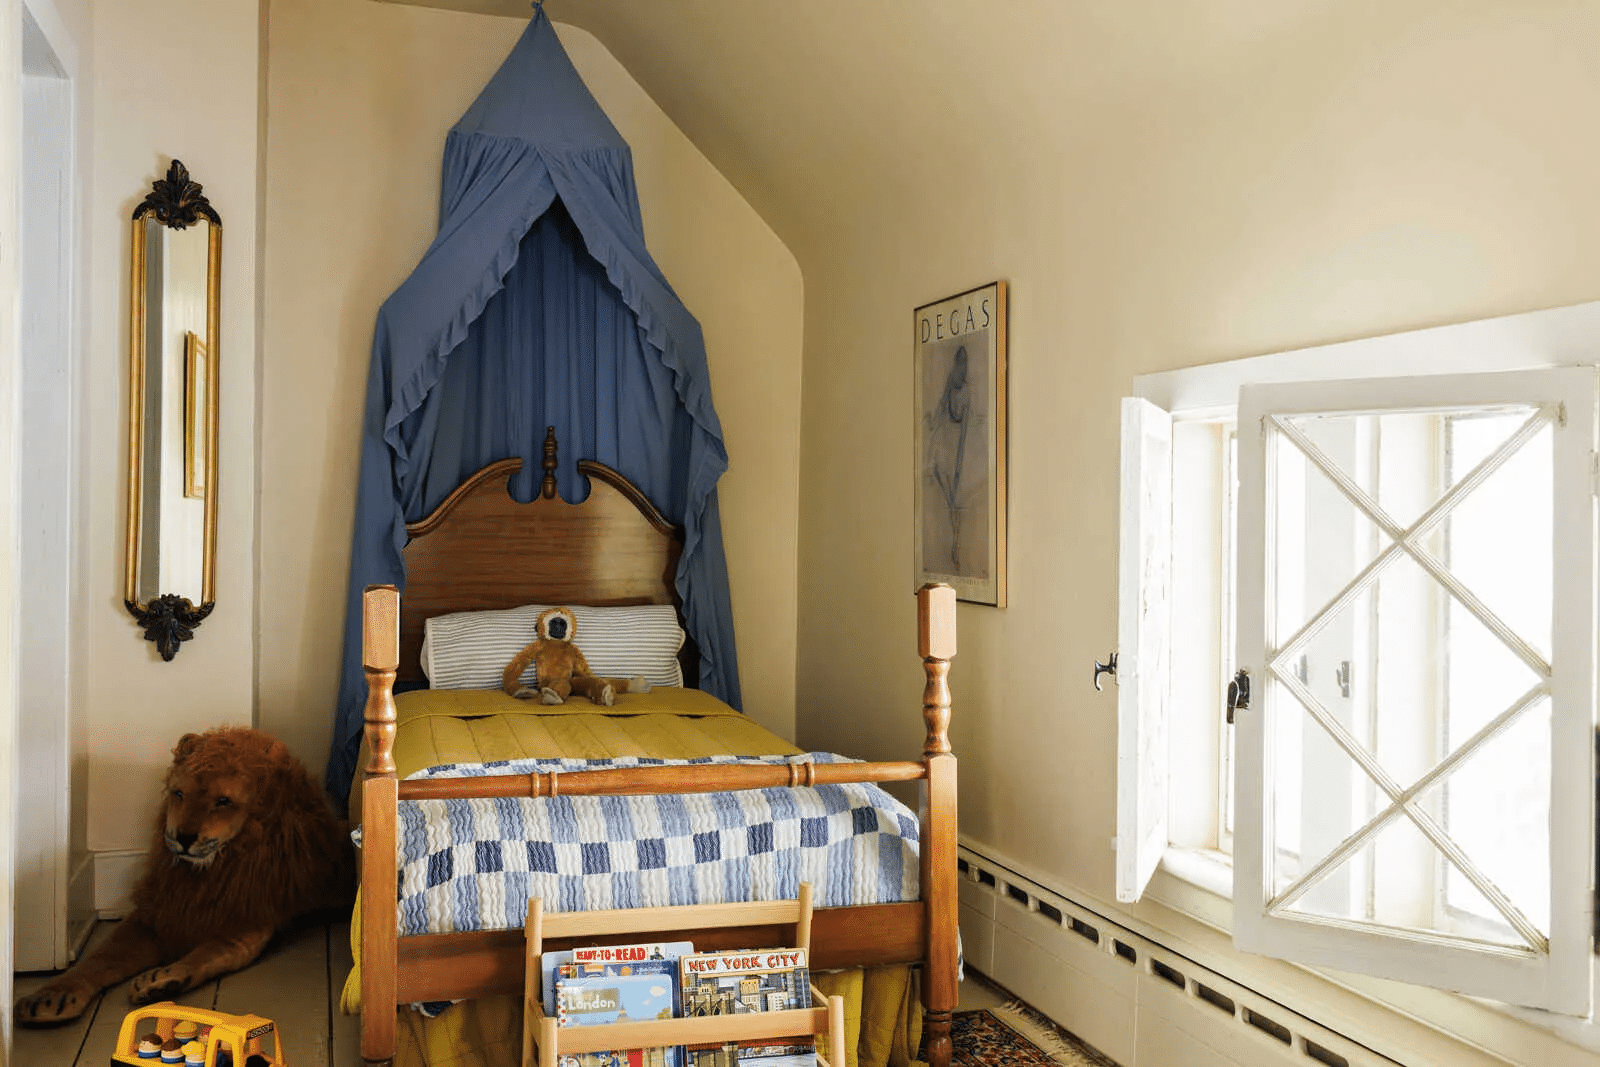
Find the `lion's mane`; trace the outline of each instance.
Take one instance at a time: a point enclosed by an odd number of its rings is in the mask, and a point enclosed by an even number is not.
[[[208,866],[194,866],[174,858],[165,841],[167,804],[163,804],[155,825],[144,873],[134,890],[132,918],[154,929],[168,959],[177,958],[202,942],[254,928],[283,929],[294,917],[328,908],[348,906],[354,890],[353,850],[346,832],[335,819],[321,788],[282,743],[253,729],[232,727],[186,736],[174,751],[174,772],[180,767],[202,781],[240,775],[251,781],[255,794],[243,825]]]

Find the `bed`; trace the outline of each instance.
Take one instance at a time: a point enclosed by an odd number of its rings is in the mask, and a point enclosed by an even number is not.
[[[636,797],[724,797],[732,791],[782,790],[797,796],[809,788],[917,781],[921,799],[909,837],[919,841],[914,900],[820,908],[814,916],[813,969],[920,964],[925,1056],[932,1067],[947,1067],[958,977],[956,763],[948,742],[950,658],[954,655],[955,594],[946,586],[928,586],[918,593],[919,652],[927,677],[921,706],[927,736],[921,758],[902,762],[825,762],[794,756],[795,748],[702,693],[661,691],[647,713],[621,695],[616,708],[593,708],[579,698],[560,708],[533,708],[497,693],[463,693],[419,713],[411,692],[396,699],[396,689],[424,683],[420,656],[425,622],[431,617],[542,604],[613,606],[676,604],[673,579],[681,546],[678,532],[624,476],[599,463],[579,461],[590,490],[582,503],[569,506],[556,494],[554,433],[545,440],[540,494],[526,505],[513,502],[506,488],[521,459],[493,463],[466,481],[428,517],[408,526],[406,596],[391,586],[370,586],[363,600],[363,660],[368,686],[359,805],[362,840],[359,948],[363,1059],[370,1064],[394,1062],[398,1006],[519,994],[523,988],[523,933],[517,927],[403,935],[400,911],[402,802],[474,798]],[[621,748],[650,756],[701,753],[696,761],[663,765],[652,758],[590,771],[539,763],[509,765],[521,773],[485,773],[480,765],[474,777],[402,777],[452,751],[452,738],[484,733],[502,722],[496,700],[522,705],[508,722],[534,751],[552,730],[622,738]],[[781,943],[786,934],[778,929],[658,931],[644,940],[692,939],[701,951]],[[682,653],[684,679],[696,676],[693,646]],[[731,750],[726,762],[704,751],[707,747]]]

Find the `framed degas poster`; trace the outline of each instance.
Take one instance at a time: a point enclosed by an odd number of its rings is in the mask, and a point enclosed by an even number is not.
[[[914,318],[915,490],[915,587],[931,581],[951,584],[960,600],[1002,607],[1006,605],[1006,283],[998,282],[916,309]]]

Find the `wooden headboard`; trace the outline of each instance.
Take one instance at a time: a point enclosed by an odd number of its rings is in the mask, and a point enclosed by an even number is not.
[[[591,488],[583,503],[569,506],[556,493],[557,442],[551,426],[543,446],[543,476],[539,496],[523,505],[510,497],[507,483],[524,465],[517,457],[492,463],[470,477],[427,517],[406,527],[410,540],[404,551],[406,582],[400,605],[400,681],[422,681],[420,650],[426,618],[454,612],[509,608],[532,603],[594,606],[671,603],[682,609],[673,583],[682,546],[682,531],[667,520],[629,479],[602,463],[581,459],[576,466]],[[682,656],[686,685],[698,677],[698,653],[688,640]]]

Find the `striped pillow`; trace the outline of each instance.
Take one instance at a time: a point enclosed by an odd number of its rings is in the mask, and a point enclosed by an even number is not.
[[[547,605],[528,605],[510,609],[441,615],[426,619],[421,654],[421,668],[434,689],[499,689],[503,670],[524,646],[536,638],[536,619]],[[569,606],[576,623],[575,641],[595,676],[626,678],[642,676],[653,685],[680,686],[684,683],[677,656],[685,638],[672,605],[639,605],[614,607]],[[523,684],[534,685],[534,672],[531,666],[522,678]]]

